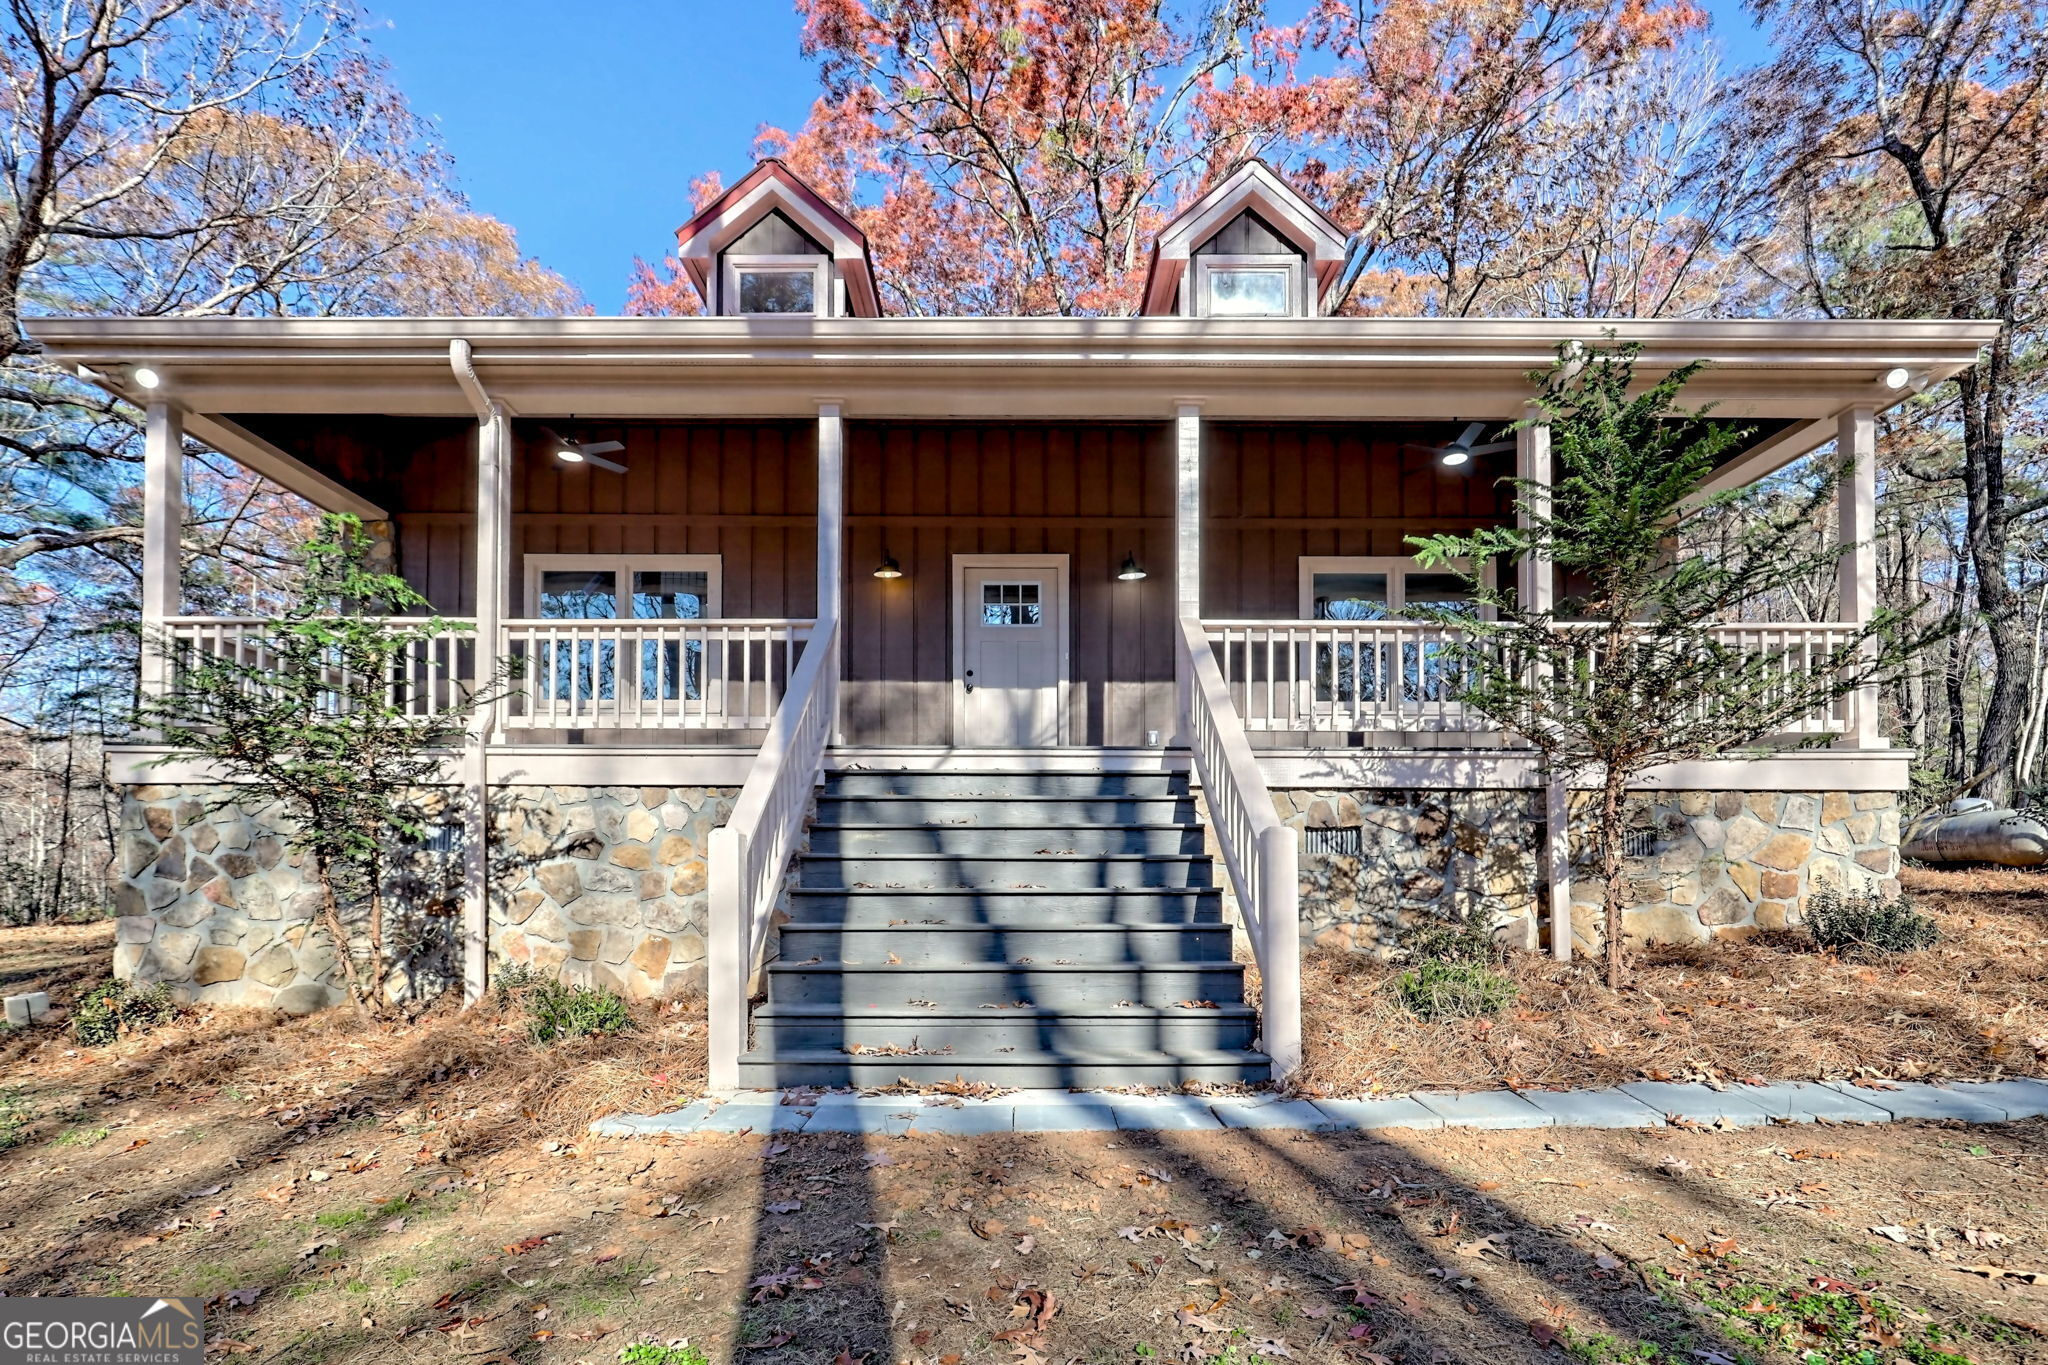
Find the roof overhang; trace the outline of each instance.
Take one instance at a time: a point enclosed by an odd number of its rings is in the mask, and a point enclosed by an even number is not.
[[[1535,319],[597,318],[538,319],[32,319],[28,328],[54,359],[112,376],[102,383],[131,402],[168,401],[196,414],[283,413],[470,415],[448,361],[451,340],[468,340],[483,384],[515,414],[547,418],[789,417],[814,413],[821,396],[842,401],[849,417],[1159,419],[1189,400],[1217,419],[1346,421],[1503,418],[1518,415],[1533,389],[1528,374],[1548,367],[1563,340],[1602,344],[1610,333],[1644,347],[1637,369],[1646,378],[1697,359],[1709,362],[1686,395],[1728,417],[1790,420],[1765,462],[1775,469],[1832,438],[1831,419],[1852,406],[1888,407],[1911,394],[1885,388],[1883,374],[1900,366],[1937,383],[1970,366],[1998,329],[1991,321],[1564,321]],[[163,386],[149,393],[122,387],[125,365],[155,368]],[[1771,471],[1750,461],[1750,478]]]
[[[1346,252],[1346,233],[1262,161],[1252,160],[1243,164],[1174,217],[1155,240],[1140,311],[1153,317],[1175,314],[1179,286],[1193,251],[1247,209],[1254,211],[1303,252],[1316,283],[1316,298],[1321,305],[1340,278]]]
[[[825,245],[846,286],[849,310],[855,317],[879,317],[880,308],[865,236],[850,220],[780,162],[769,158],[699,211],[678,230],[678,259],[703,300],[714,297],[712,283],[720,251],[773,211],[780,210],[815,241]]]

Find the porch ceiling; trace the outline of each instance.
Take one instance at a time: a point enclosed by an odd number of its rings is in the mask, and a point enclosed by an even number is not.
[[[1890,405],[1905,396],[1882,387],[1883,372],[1900,365],[1939,381],[1970,365],[1997,329],[1992,322],[1888,321],[1572,321],[1468,319],[764,319],[199,319],[43,318],[29,328],[56,359],[97,369],[147,363],[165,378],[153,396],[109,385],[133,400],[160,396],[198,414],[277,413],[466,416],[470,410],[448,367],[450,340],[469,340],[483,384],[516,414],[543,418],[811,416],[820,397],[842,400],[848,417],[1159,419],[1190,399],[1214,419],[1452,419],[1515,415],[1529,391],[1526,372],[1546,366],[1560,340],[1602,341],[1609,329],[1643,344],[1649,372],[1700,358],[1712,362],[1691,392],[1727,417],[1783,420],[1818,444],[1831,434],[1819,422],[1854,404]]]

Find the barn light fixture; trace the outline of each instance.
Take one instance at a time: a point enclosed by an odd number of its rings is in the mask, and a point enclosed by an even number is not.
[[[895,579],[903,577],[903,572],[896,560],[885,550],[884,555],[880,563],[873,572],[873,577],[880,579]]]
[[[1116,577],[1121,581],[1135,581],[1144,579],[1147,575],[1136,559],[1135,552],[1130,551]]]

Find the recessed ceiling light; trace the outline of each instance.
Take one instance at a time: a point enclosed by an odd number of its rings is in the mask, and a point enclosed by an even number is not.
[[[1882,382],[1886,388],[1896,391],[1906,389],[1912,381],[1912,374],[1906,367],[1898,366],[1890,369],[1884,374]]]
[[[161,381],[160,377],[156,371],[146,366],[136,368],[132,373],[133,381],[144,389],[154,389],[160,386]]]

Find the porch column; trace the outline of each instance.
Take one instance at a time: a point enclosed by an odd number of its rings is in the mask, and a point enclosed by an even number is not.
[[[841,402],[836,399],[821,399],[818,406],[816,558],[817,580],[816,620],[839,623],[843,632],[844,556],[844,435]],[[831,722],[828,744],[841,741],[839,717],[835,712]],[[831,662],[836,675],[843,652]]]
[[[1839,619],[1846,624],[1866,625],[1876,611],[1878,575],[1876,532],[1877,483],[1874,409],[1866,406],[1848,409],[1838,416],[1837,458],[1848,466],[1837,493],[1839,542],[1849,548],[1838,562]],[[1853,693],[1848,728],[1839,742],[1841,748],[1863,749],[1882,747],[1878,727],[1878,694],[1876,686],[1865,686]]]
[[[1570,889],[1569,789],[1562,778],[1552,777],[1545,786],[1545,838],[1542,853],[1546,906],[1554,958],[1569,961],[1572,955],[1572,909]],[[1517,476],[1530,483],[1518,501],[1518,524],[1526,530],[1549,511],[1549,488],[1553,475],[1549,427],[1536,421],[1541,411],[1531,404],[1524,412],[1532,424],[1517,429]],[[1518,562],[1517,596],[1528,610],[1543,612],[1554,610],[1556,598],[1555,567],[1548,553],[1531,553]]]
[[[1201,610],[1201,404],[1194,400],[1181,400],[1175,409],[1175,517],[1174,530],[1175,614],[1178,619],[1199,618]],[[1175,743],[1186,745],[1193,741],[1187,730],[1192,681],[1181,649],[1175,648],[1176,691]]]
[[[183,414],[167,403],[151,403],[146,410],[142,552],[140,682],[144,696],[159,696],[169,683],[169,660],[161,648],[166,623],[182,614],[181,575],[182,526],[186,513],[182,460]]]
[[[509,521],[510,428],[506,410],[501,403],[490,402],[478,421],[476,439],[475,596],[475,663],[478,685],[488,685],[500,660],[501,624],[505,614]],[[472,1005],[482,999],[488,984],[490,810],[489,806],[488,745],[502,741],[503,699],[491,703],[473,718],[463,763],[466,804],[463,953],[465,1002]]]

